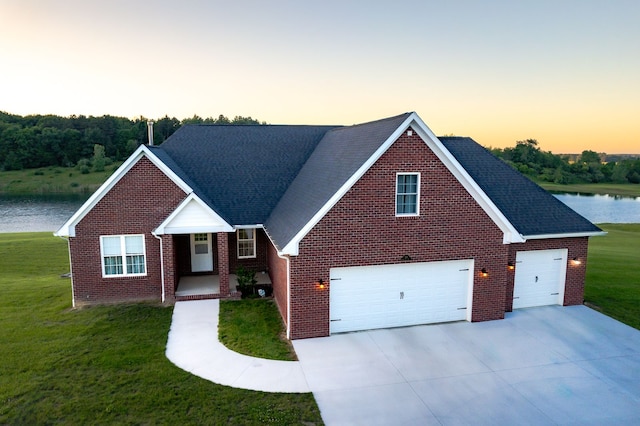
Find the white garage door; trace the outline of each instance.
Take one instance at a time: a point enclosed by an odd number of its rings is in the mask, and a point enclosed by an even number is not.
[[[330,333],[453,321],[471,319],[471,305],[473,260],[452,261],[359,267],[331,268],[330,303]]]
[[[513,309],[558,304],[563,304],[567,257],[567,249],[559,249],[557,250],[544,250],[517,252],[516,258]]]

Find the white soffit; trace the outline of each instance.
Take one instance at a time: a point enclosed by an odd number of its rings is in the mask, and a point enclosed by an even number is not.
[[[231,226],[199,198],[195,194],[191,193],[175,210],[172,214],[168,216],[158,228],[153,232],[159,235],[164,234],[185,234],[211,232],[211,233],[222,232],[233,232],[233,227]]]

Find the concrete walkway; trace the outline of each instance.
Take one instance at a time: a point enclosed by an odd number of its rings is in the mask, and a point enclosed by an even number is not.
[[[299,362],[268,360],[246,356],[230,350],[218,341],[219,300],[177,302],[175,305],[167,343],[166,356],[175,365],[195,375],[218,384],[244,389],[269,392],[300,393],[310,392],[308,385]]]

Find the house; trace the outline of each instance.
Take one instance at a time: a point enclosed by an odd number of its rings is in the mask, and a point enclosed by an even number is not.
[[[168,303],[196,298],[235,297],[235,271],[240,266],[257,271],[261,281],[273,285],[273,294],[291,339],[325,336],[339,332],[461,320],[480,321],[501,319],[512,309],[544,305],[573,305],[582,303],[587,255],[588,237],[602,234],[601,230],[467,137],[436,137],[416,113],[406,114],[353,126],[235,126],[185,125],[160,146],[141,146],[56,233],[69,240],[74,305],[146,300]],[[184,292],[190,279],[209,280],[213,287],[195,294]]]

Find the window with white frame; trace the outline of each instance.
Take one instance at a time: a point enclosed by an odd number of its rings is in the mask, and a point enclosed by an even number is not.
[[[146,275],[146,259],[145,252],[144,235],[117,235],[115,236],[101,236],[100,240],[103,276],[107,277],[114,276],[121,276]]]
[[[419,173],[397,173],[396,190],[396,216],[415,216],[419,214]]]
[[[239,259],[246,258],[256,258],[256,246],[255,229],[247,228],[237,229],[237,255]]]

